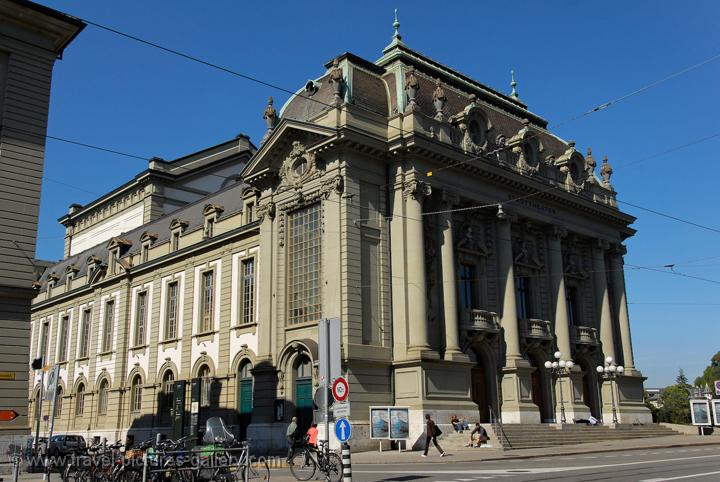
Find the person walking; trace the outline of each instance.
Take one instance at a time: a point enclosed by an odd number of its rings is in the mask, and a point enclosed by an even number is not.
[[[288,446],[288,450],[287,461],[290,465],[295,454],[295,446],[299,431],[297,423],[297,417],[292,417],[291,422],[288,426],[286,432],[286,437]]]
[[[426,441],[424,453],[423,452],[422,457],[427,457],[429,447],[431,440],[435,446],[440,453],[440,457],[444,457],[446,454],[439,445],[436,438],[442,434],[442,432],[436,424],[431,418],[432,417],[428,414],[425,415],[426,423]]]

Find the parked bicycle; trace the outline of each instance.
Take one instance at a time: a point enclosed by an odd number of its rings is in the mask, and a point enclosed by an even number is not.
[[[310,480],[318,470],[325,475],[326,482],[338,482],[342,479],[343,473],[343,467],[341,457],[336,453],[329,450],[329,446],[327,441],[319,441],[319,449],[305,443],[303,447],[298,448],[290,464],[290,471],[297,480],[302,481]]]

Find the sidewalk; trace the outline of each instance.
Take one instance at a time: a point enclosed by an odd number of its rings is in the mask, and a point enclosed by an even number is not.
[[[505,450],[480,448],[449,451],[447,457],[439,457],[436,449],[431,447],[427,458],[423,458],[420,451],[399,452],[395,451],[352,453],[352,466],[366,464],[429,463],[441,463],[494,460],[526,459],[553,456],[635,450],[710,445],[720,445],[720,436],[679,435],[671,436],[652,439],[638,439],[616,440],[604,442],[531,449]]]

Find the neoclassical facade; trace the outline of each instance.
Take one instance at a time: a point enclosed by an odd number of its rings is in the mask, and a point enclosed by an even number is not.
[[[317,323],[321,317],[341,317],[343,370],[349,381],[354,446],[367,445],[369,405],[410,406],[412,437],[420,436],[424,412],[447,424],[451,413],[486,422],[496,415],[505,423],[540,423],[557,421],[561,394],[568,419],[592,415],[610,421],[614,398],[621,423],[651,420],[643,404],[643,376],[634,364],[623,271],[624,240],[633,235],[633,218],[617,209],[608,160],[599,167],[589,149],[585,155],[547,130],[547,121],[528,110],[516,93],[502,94],[409,48],[396,33],[380,59],[372,63],[347,52],[325,65],[325,72],[292,95],[278,113],[270,101],[263,115],[268,129],[259,145],[218,155],[238,156],[216,191],[122,233],[98,234],[94,246],[68,256],[44,272],[33,307],[33,356],[45,354],[62,368],[57,430],[118,439],[130,434],[143,439],[158,431],[176,435],[194,430],[210,415],[223,415],[238,433],[264,448],[283,443],[285,425],[296,414],[304,425],[313,418],[313,393],[319,385]],[[560,385],[543,366],[557,350],[576,365]],[[614,385],[599,379],[594,368],[608,355],[627,368]],[[30,404],[33,411],[39,378],[30,385]],[[211,164],[188,177],[212,174]]]

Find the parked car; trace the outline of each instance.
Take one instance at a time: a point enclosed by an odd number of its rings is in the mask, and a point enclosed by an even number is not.
[[[86,449],[86,443],[83,437],[79,435],[55,435],[50,438],[48,449],[48,454],[52,456],[67,455]]]
[[[35,446],[35,436],[27,438],[26,449],[26,457],[29,458],[33,455],[33,453]],[[38,442],[37,453],[40,454],[44,453],[45,447],[47,441],[47,437],[39,437]]]

